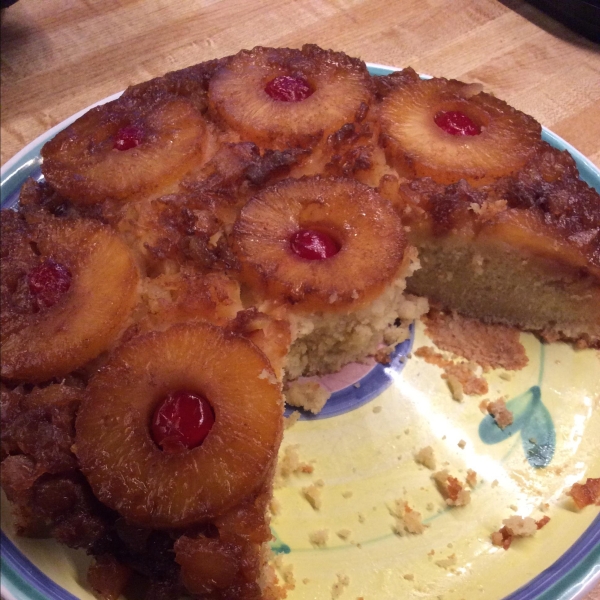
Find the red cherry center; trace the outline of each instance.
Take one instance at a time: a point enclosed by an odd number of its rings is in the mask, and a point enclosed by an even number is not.
[[[141,142],[143,137],[142,132],[139,128],[132,126],[127,126],[122,128],[117,132],[114,143],[113,148],[122,151],[128,150],[137,147]]]
[[[286,102],[296,102],[301,101],[311,96],[314,91],[309,84],[304,78],[296,76],[279,76],[269,82],[265,87],[265,91],[269,96],[275,100]]]
[[[215,421],[215,416],[212,408],[207,399],[202,396],[186,391],[177,391],[169,394],[157,407],[152,418],[151,427],[152,437],[157,445],[165,452],[171,454],[188,450],[201,445],[209,433]]]
[[[295,254],[302,258],[310,260],[322,260],[330,257],[338,253],[340,249],[340,245],[328,234],[323,232],[307,229],[303,229],[294,233],[290,241],[290,247]]]
[[[465,114],[459,111],[440,111],[435,115],[434,120],[437,126],[449,134],[459,136],[473,136],[481,134],[481,127],[471,120],[472,119]]]
[[[48,308],[56,304],[64,293],[68,291],[70,287],[72,276],[67,267],[48,258],[47,260],[30,271],[27,275],[27,279],[29,290],[32,296],[37,309]]]

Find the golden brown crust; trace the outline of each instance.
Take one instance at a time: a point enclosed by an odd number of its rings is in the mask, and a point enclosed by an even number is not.
[[[43,164],[42,171],[46,179],[63,195],[76,204],[94,204],[107,200],[126,201],[163,190],[171,183],[177,180],[197,162],[201,160],[207,145],[208,132],[201,112],[192,100],[183,96],[160,94],[155,98],[135,98],[127,95],[101,107],[94,108],[47,143],[42,149]],[[131,149],[121,150],[115,148],[116,141],[124,128],[134,128],[140,144]]]
[[[282,397],[267,358],[247,340],[205,323],[175,325],[164,332],[154,332],[137,337],[114,353],[109,362],[91,381],[86,398],[77,416],[75,446],[81,469],[99,499],[134,523],[155,528],[171,528],[195,525],[225,513],[255,491],[263,482],[276,456],[282,433]],[[151,437],[148,426],[155,408],[162,398],[174,390],[188,390],[207,398],[214,412],[215,422],[202,445],[174,454],[163,453]]]
[[[345,124],[356,120],[364,110],[363,105],[370,106],[372,97],[371,79],[364,63],[339,52],[325,51],[313,45],[305,45],[301,50],[257,47],[250,51],[244,50],[232,57],[217,70],[209,85],[209,98],[211,113],[239,133],[246,139],[268,148],[283,149],[290,147],[310,147]],[[271,81],[280,76],[302,77],[314,91],[307,99],[296,102],[282,102],[272,98],[265,92],[265,86]]]
[[[584,269],[600,278],[600,198],[597,192],[579,178],[572,157],[542,142],[539,151],[517,174],[502,178],[484,187],[474,188],[464,181],[449,185],[439,184],[429,178],[417,179],[400,184],[396,192],[391,185],[392,201],[404,220],[423,236],[443,236],[459,232],[467,238],[473,238],[479,235],[496,235],[510,243],[522,240],[531,251],[548,256],[560,262]]]
[[[535,152],[540,139],[541,127],[533,118],[520,112],[491,95],[481,92],[480,88],[454,80],[439,78],[416,80],[411,76],[397,85],[392,86],[383,99],[381,109],[382,140],[389,160],[401,175],[409,177],[431,177],[439,183],[448,184],[464,179],[473,185],[483,185],[519,169]],[[479,129],[478,135],[453,135],[443,130],[434,120],[440,114],[454,111],[467,116]]]
[[[2,388],[2,485],[17,506],[20,531],[31,536],[47,532],[70,546],[84,548],[99,558],[90,578],[105,597],[119,593],[130,566],[151,577],[149,596],[175,598],[190,590],[211,599],[271,597],[258,585],[270,532],[265,514],[275,452],[281,432],[279,385],[295,331],[287,319],[291,310],[325,312],[324,319],[337,318],[368,304],[415,257],[413,244],[451,242],[441,250],[448,255],[460,248],[512,249],[520,266],[522,257],[540,257],[544,272],[559,273],[558,287],[574,285],[576,298],[600,298],[600,198],[579,179],[573,159],[541,142],[539,123],[471,85],[439,78],[424,83],[410,67],[385,77],[370,77],[361,60],[307,44],[301,50],[258,48],[177,71],[127,89],[120,99],[91,111],[43,148],[45,183],[28,182],[22,189],[20,211],[2,214],[2,376],[10,385]],[[105,392],[114,395],[133,379],[155,387],[171,358],[190,367],[180,377],[190,377],[198,368],[198,349],[211,336],[203,336],[183,358],[180,337],[146,369],[143,352],[175,331],[184,334],[204,328],[250,352],[264,368],[256,380],[272,394],[271,420],[258,416],[269,432],[269,448],[249,479],[236,466],[233,495],[199,502],[190,513],[184,505],[174,518],[155,492],[138,497],[105,478],[103,458],[97,456],[93,436],[106,429],[96,424],[107,415]],[[62,303],[41,316],[33,310],[26,276],[53,248],[76,276],[92,254],[87,242],[104,251],[93,270],[111,291],[101,304],[118,304],[123,311],[114,327],[103,320],[103,341],[60,354],[78,359],[43,365],[53,348],[40,348],[39,334],[21,335],[34,322],[44,329],[47,346],[67,344],[50,326]],[[289,211],[283,210],[257,227],[261,214],[248,215],[274,195],[283,203],[297,185],[305,191],[295,200],[303,219],[291,210],[293,227],[327,223],[353,251],[330,258],[337,266],[319,278],[289,252]],[[475,142],[492,138],[494,119],[507,124],[511,143],[500,137],[496,148],[483,148],[484,163],[459,156],[464,140],[444,137],[433,121],[436,111],[462,109],[487,130]],[[416,352],[444,369],[449,383],[457,381],[465,393],[484,393],[487,383],[474,375],[472,363],[454,363],[427,349]],[[282,74],[306,78],[315,93],[300,103],[276,102],[265,93],[265,83]],[[414,115],[415,99],[425,124],[417,136],[425,146],[442,148],[437,157],[426,156],[396,132],[402,97],[409,97],[405,113]],[[549,328],[545,335],[593,344],[600,340],[600,314],[579,307],[595,329]],[[99,499],[145,527],[136,527],[98,501],[71,453],[78,403],[87,396],[80,416],[77,451]],[[140,129],[143,143],[125,152],[113,148],[119,129],[129,126]],[[109,284],[107,275],[122,247],[129,249],[124,285]],[[132,418],[135,439],[148,446],[148,427]],[[279,235],[277,258],[266,258],[263,245]],[[435,272],[436,289],[451,287],[445,269]],[[247,365],[228,356],[224,364],[244,374]],[[467,268],[484,272],[477,252]],[[325,197],[334,189],[345,201],[336,204]],[[230,422],[234,437],[247,430]],[[20,335],[25,342],[15,354],[14,340]],[[57,376],[68,378],[61,384],[48,381]],[[362,211],[366,225],[353,222]],[[85,244],[74,230],[85,229]],[[63,248],[60,239],[63,234],[71,241]],[[420,102],[429,94],[432,105]]]
[[[341,312],[360,308],[375,298],[399,273],[407,243],[401,221],[396,216],[390,204],[366,186],[348,179],[311,177],[298,180],[289,179],[267,189],[253,198],[242,210],[234,228],[234,242],[242,267],[242,278],[260,297],[279,303],[286,303],[299,312]],[[332,236],[341,247],[337,254],[322,260],[307,260],[293,253],[289,242],[296,232],[305,229],[321,230]]]
[[[55,377],[62,377],[85,364],[113,345],[127,324],[128,319],[138,299],[138,272],[128,247],[108,228],[92,221],[76,221],[47,218],[13,239],[14,230],[25,227],[14,215],[7,214],[9,226],[7,255],[2,259],[2,318],[3,330],[2,359],[2,377],[12,381],[43,382]],[[37,308],[27,285],[28,275],[34,267],[49,260],[58,263],[68,270],[72,277],[70,287],[53,306]],[[24,242],[29,244],[29,255],[25,253]]]

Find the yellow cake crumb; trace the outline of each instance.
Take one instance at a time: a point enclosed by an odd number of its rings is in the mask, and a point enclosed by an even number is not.
[[[431,446],[427,446],[422,448],[416,453],[414,458],[416,462],[423,465],[431,470],[435,470],[436,466],[436,461],[433,449]]]
[[[536,521],[531,517],[523,517],[516,515],[514,515],[503,520],[503,525],[507,527],[514,536],[522,537],[531,536],[537,531]]]
[[[329,529],[320,529],[309,533],[309,541],[313,546],[320,547],[324,547],[327,543],[329,536]]]
[[[283,456],[280,455],[277,465],[276,474],[274,480],[275,487],[279,487],[293,474],[308,473],[312,473],[314,470],[313,466],[300,460],[297,445],[289,445],[283,451]]]
[[[503,520],[503,527],[498,531],[491,533],[491,540],[493,545],[503,547],[506,551],[510,546],[514,537],[529,537],[534,535],[537,531],[545,526],[551,520],[547,515],[537,521],[531,517],[523,517],[516,515]]]
[[[478,367],[476,363],[469,361],[455,362],[445,357],[430,347],[422,346],[415,351],[415,355],[420,357],[430,364],[433,364],[443,369],[442,379],[446,380],[450,386],[454,386],[457,395],[454,399],[458,401],[463,400],[460,394],[473,395],[481,395],[487,393],[489,388],[486,380],[476,374]]]
[[[274,559],[273,562],[276,568],[280,574],[283,581],[283,586],[284,590],[289,591],[294,590],[295,588],[294,566],[292,564],[284,565],[283,563],[283,559],[281,555],[277,555]]]
[[[459,448],[464,449],[466,446],[466,441],[462,439],[460,440],[459,440],[458,444],[457,444]]]
[[[468,469],[467,472],[466,483],[472,488],[474,488],[477,482],[477,472],[471,469]]]
[[[442,559],[435,561],[436,565],[442,568],[446,568],[446,569],[455,565],[457,561],[456,556],[455,554],[451,554],[451,555],[444,559]]]
[[[350,537],[352,533],[351,530],[347,529],[344,529],[337,531],[336,534],[339,538],[345,541],[347,541]]]
[[[463,386],[460,380],[453,374],[448,374],[447,379],[447,383],[451,393],[453,399],[458,402],[462,402],[464,399],[464,391]]]
[[[286,430],[289,429],[296,424],[296,423],[299,419],[301,415],[299,411],[293,411],[290,415],[289,417],[284,417],[284,427]]]
[[[322,491],[320,486],[315,483],[307,487],[303,487],[301,491],[303,496],[307,500],[314,510],[320,510],[321,506],[321,495]]]
[[[513,413],[507,408],[503,397],[487,404],[487,412],[492,415],[498,426],[503,429],[513,423]]]
[[[286,402],[288,405],[301,408],[314,414],[319,414],[332,394],[316,381],[292,381],[288,386],[284,393]]]
[[[396,535],[403,536],[407,533],[414,534],[422,534],[426,526],[422,521],[422,514],[411,508],[407,502],[401,499],[396,499],[393,505],[387,507],[390,513],[396,520],[392,528]]]
[[[344,591],[350,584],[350,580],[348,576],[344,574],[336,574],[337,580],[332,586],[331,592],[331,596],[332,600],[334,600],[340,597]]]
[[[471,502],[470,491],[464,488],[463,484],[456,478],[450,475],[448,470],[443,470],[433,474],[432,476],[444,498],[447,505],[452,506],[465,506]]]

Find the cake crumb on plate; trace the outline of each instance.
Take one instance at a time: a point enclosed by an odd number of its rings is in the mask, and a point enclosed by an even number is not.
[[[334,600],[340,597],[344,591],[350,584],[350,580],[348,576],[344,574],[340,574],[336,574],[337,580],[332,586],[331,592],[331,596],[332,600]]]
[[[453,374],[448,374],[447,379],[447,383],[451,393],[453,399],[458,402],[462,402],[464,399],[464,391],[463,386],[459,379]]]
[[[502,430],[513,423],[513,414],[506,406],[505,400],[502,397],[492,402],[489,402],[486,407],[489,414],[492,415],[497,424]]]
[[[301,415],[299,411],[294,411],[288,416],[290,417],[284,417],[284,428],[285,430],[289,429],[294,426],[299,419]]]
[[[332,394],[316,381],[309,380],[307,381],[294,381],[290,383],[285,391],[285,400],[288,405],[301,408],[314,414],[319,414]]]
[[[523,369],[528,363],[528,358],[524,347],[520,341],[520,333],[517,329],[503,325],[495,324],[487,324],[477,319],[465,317],[455,312],[448,313],[433,309],[421,318],[426,327],[425,333],[434,343],[439,348],[476,363],[486,370],[493,368],[502,368],[509,371]]]
[[[279,487],[293,474],[302,474],[300,473],[311,474],[314,470],[314,466],[300,460],[298,452],[298,445],[290,445],[285,448],[277,463],[276,475],[274,479],[274,483],[275,487]]]
[[[456,556],[455,554],[451,554],[446,558],[435,561],[435,564],[440,567],[446,569],[450,567],[455,566],[457,561]]]
[[[463,484],[456,478],[450,475],[447,469],[433,473],[432,477],[436,483],[438,488],[444,497],[447,505],[452,506],[464,506],[469,504],[471,500],[470,491],[464,488]]]
[[[486,394],[489,390],[487,382],[484,378],[477,375],[477,364],[470,362],[456,362],[446,358],[431,347],[423,346],[415,350],[415,355],[423,359],[428,363],[439,367],[443,370],[442,379],[447,380],[452,393],[453,385],[457,396],[453,396],[455,400],[461,401],[460,394],[475,395],[479,395]],[[458,385],[460,383],[460,391]]]
[[[274,565],[280,574],[283,581],[283,587],[285,591],[290,591],[295,589],[294,564],[283,565],[283,559],[281,555],[277,555],[273,560]]]
[[[312,545],[318,547],[322,547],[326,546],[329,536],[329,529],[320,529],[309,533],[309,540]]]
[[[575,483],[566,494],[571,497],[579,510],[589,505],[594,504],[600,507],[600,478],[588,478],[584,484]]]
[[[314,510],[320,510],[322,504],[321,497],[322,490],[320,486],[316,484],[312,484],[302,488],[301,492],[303,496],[308,502]]]
[[[422,534],[427,526],[423,523],[421,513],[411,508],[407,502],[402,499],[396,499],[393,505],[388,506],[389,513],[396,519],[392,529],[396,535],[403,536],[407,533],[414,534]]]
[[[529,537],[534,535],[537,531],[545,526],[551,520],[547,515],[537,521],[531,517],[522,517],[518,515],[515,515],[503,520],[503,527],[498,531],[491,533],[491,540],[493,545],[501,547],[507,551],[515,537]]]
[[[436,466],[436,461],[433,449],[430,445],[422,448],[415,454],[414,458],[416,462],[423,465],[431,470],[435,470]]]
[[[471,469],[468,469],[467,472],[466,481],[468,485],[472,488],[474,488],[477,482],[477,472]]]

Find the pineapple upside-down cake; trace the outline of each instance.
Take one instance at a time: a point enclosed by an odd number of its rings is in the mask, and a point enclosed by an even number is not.
[[[428,311],[428,302],[491,322],[503,323],[585,345],[600,344],[600,198],[579,177],[572,157],[542,142],[539,123],[476,86],[440,78],[422,81],[411,68],[383,77],[371,77],[361,60],[307,45],[300,50],[260,48],[193,66],[127,89],[119,99],[91,110],[43,146],[43,182],[28,181],[22,188],[18,211],[2,211],[2,486],[13,506],[20,535],[47,535],[94,555],[88,583],[106,600],[118,597],[133,571],[146,577],[148,599],[195,598],[253,600],[283,597],[268,566],[269,526],[267,512],[277,452],[282,436],[283,387],[305,375],[325,374],[374,354],[381,360],[407,337],[410,321]]]

